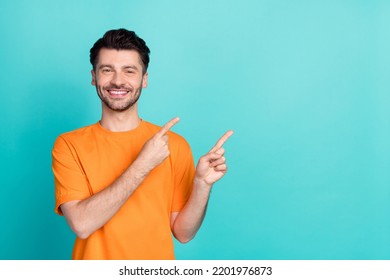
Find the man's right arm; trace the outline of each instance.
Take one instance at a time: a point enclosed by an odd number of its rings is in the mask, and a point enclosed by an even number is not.
[[[108,187],[90,197],[83,200],[75,200],[64,203],[60,206],[62,212],[71,228],[79,238],[84,239],[103,226],[113,217],[127,200],[144,180],[149,173],[157,166],[163,162],[169,155],[168,142],[168,137],[166,134],[172,126],[178,122],[179,118],[174,118],[165,125],[150,139],[146,142],[136,160]]]
[[[86,199],[67,202],[61,205],[61,210],[71,228],[79,238],[84,239],[108,222],[143,181],[148,173],[147,171],[143,171],[143,167],[138,167],[135,161],[131,166],[128,167],[122,175],[109,186],[101,191]]]

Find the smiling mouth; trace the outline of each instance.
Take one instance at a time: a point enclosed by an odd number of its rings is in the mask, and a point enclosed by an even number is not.
[[[122,89],[108,89],[107,91],[110,95],[111,96],[118,97],[122,97],[128,94],[129,92],[128,90]]]

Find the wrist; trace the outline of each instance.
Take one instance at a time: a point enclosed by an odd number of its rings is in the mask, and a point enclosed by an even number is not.
[[[195,177],[193,182],[193,188],[192,192],[191,197],[194,197],[201,198],[201,201],[208,201],[210,194],[211,194],[212,184],[208,184],[204,179],[197,177]]]
[[[194,178],[194,186],[207,189],[211,189],[213,185],[214,184],[211,184],[207,182],[203,179],[196,176]]]
[[[131,165],[130,167],[133,171],[135,176],[140,178],[144,178],[145,177],[150,173],[151,169],[148,165],[143,163],[138,157]]]

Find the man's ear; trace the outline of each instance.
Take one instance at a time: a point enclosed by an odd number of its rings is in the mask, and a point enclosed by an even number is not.
[[[145,88],[147,87],[148,83],[148,72],[146,72],[143,76],[142,87]]]
[[[92,68],[91,72],[92,78],[91,84],[94,86],[96,86],[96,74],[94,70]]]

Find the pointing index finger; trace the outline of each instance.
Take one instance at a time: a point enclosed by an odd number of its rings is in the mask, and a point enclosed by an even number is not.
[[[168,132],[175,124],[179,122],[179,117],[176,117],[172,119],[163,126],[162,127],[158,133],[156,133],[160,136],[162,136]]]
[[[223,146],[223,145],[232,134],[233,136],[233,132],[234,131],[230,130],[228,131],[218,140],[216,144],[210,151],[211,152],[215,152]]]

